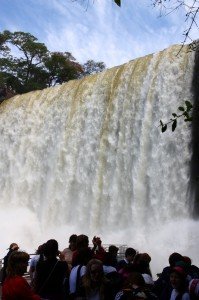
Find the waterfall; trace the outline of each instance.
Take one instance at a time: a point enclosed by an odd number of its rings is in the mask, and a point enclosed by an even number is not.
[[[182,121],[174,133],[169,130],[163,134],[158,126],[160,119],[167,120],[185,100],[193,101],[192,86],[194,63],[194,52],[188,51],[188,46],[184,47],[177,56],[180,46],[175,45],[161,52],[133,60],[128,63],[85,78],[54,87],[17,96],[0,104],[0,196],[1,240],[2,248],[7,248],[11,242],[16,242],[33,251],[39,243],[55,237],[64,248],[71,233],[92,235],[99,234],[105,243],[125,243],[141,251],[149,252],[158,265],[167,265],[168,254],[177,251],[194,259],[194,263],[198,263],[197,258],[198,223],[192,219],[189,208],[192,201],[188,193],[190,176],[191,149],[190,145],[191,127]]]

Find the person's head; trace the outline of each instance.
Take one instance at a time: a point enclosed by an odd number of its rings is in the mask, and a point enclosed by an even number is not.
[[[186,256],[183,256],[183,261],[189,266],[191,266],[192,262],[190,257]]]
[[[136,288],[141,287],[141,288],[145,286],[145,281],[141,273],[135,272],[133,272],[129,274],[124,284],[125,288],[135,289]]]
[[[37,250],[36,251],[37,256],[38,255],[43,254],[45,248],[45,244],[41,244],[43,245],[39,245]]]
[[[104,288],[107,281],[108,283],[108,279],[104,276],[103,267],[103,265],[101,261],[96,259],[91,259],[88,263],[86,267],[86,272],[84,276],[82,278],[82,282],[86,292],[86,295],[90,295],[88,294],[92,293],[93,289],[96,291],[96,289],[99,291],[100,299],[104,299]]]
[[[92,242],[94,246],[94,247],[99,246],[101,246],[102,242],[100,237],[96,236],[94,236],[92,240]]]
[[[58,243],[55,239],[51,239],[49,240],[44,244],[43,253],[44,255],[47,259],[56,258],[56,257],[59,253],[58,248]]]
[[[76,240],[76,244],[77,250],[80,250],[88,248],[89,242],[88,236],[81,234],[82,235],[78,235]]]
[[[186,284],[186,274],[183,268],[178,266],[177,267],[173,267],[170,273],[170,282],[172,287],[178,291],[180,291],[184,289]]]
[[[147,253],[141,253],[141,260],[149,264],[151,262],[151,258],[149,254]]]
[[[184,260],[183,259],[182,255],[176,252],[172,253],[169,257],[169,263],[171,267],[174,267],[176,263],[176,262],[180,261]]]
[[[29,259],[30,258],[28,253],[21,251],[13,251],[13,252],[10,256],[8,260],[7,275],[10,277],[12,277],[16,275],[23,276],[23,275],[27,270],[28,263]]]
[[[109,252],[112,257],[117,257],[117,255],[119,248],[114,245],[110,245],[108,249],[108,254]]]
[[[8,250],[12,250],[12,251],[20,249],[19,248],[19,247],[17,243],[11,243],[8,249]]]
[[[90,278],[91,282],[98,283],[96,282],[101,282],[102,279],[104,275],[103,270],[103,263],[99,260],[95,259],[91,259],[88,263],[86,267],[86,275]]]
[[[71,251],[72,251],[76,250],[76,246],[77,236],[78,235],[74,234],[70,236],[69,241],[69,247]]]
[[[127,248],[125,252],[125,258],[126,258],[128,262],[132,262],[136,254],[136,250],[132,248]]]

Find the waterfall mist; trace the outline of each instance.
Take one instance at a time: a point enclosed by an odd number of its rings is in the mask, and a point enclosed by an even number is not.
[[[174,133],[169,130],[163,135],[159,126],[159,119],[168,120],[173,112],[186,100],[192,101],[193,97],[191,89],[194,65],[194,52],[189,52],[185,46],[177,56],[180,46],[173,46],[161,52],[134,60],[124,65],[107,70],[105,72],[44,90],[16,96],[0,105],[0,158],[0,216],[2,229],[1,242],[1,254],[13,242],[19,243],[23,249],[33,252],[36,247],[50,238],[57,238],[61,248],[66,246],[70,233],[100,235],[105,243],[127,244],[142,252],[151,253],[153,272],[159,272],[166,263],[170,253],[177,251],[192,258],[195,264],[199,263],[197,255],[198,222],[193,220],[190,211],[190,204],[193,200],[187,193],[190,177],[191,148],[190,144],[191,127],[182,121]]]

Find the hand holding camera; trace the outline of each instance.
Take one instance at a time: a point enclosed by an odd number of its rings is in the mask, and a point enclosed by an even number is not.
[[[94,236],[92,241],[94,246],[97,247],[97,246],[101,246],[102,241],[101,241],[100,237],[98,237]]]

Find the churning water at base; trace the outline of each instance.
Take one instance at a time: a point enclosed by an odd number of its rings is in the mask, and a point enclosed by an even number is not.
[[[176,57],[180,46],[173,46],[159,53],[134,60],[124,65],[110,69],[102,73],[41,91],[33,92],[16,97],[1,104],[0,109],[0,139],[0,191],[1,247],[5,249],[11,242],[16,241],[24,248],[33,251],[38,244],[50,238],[56,238],[60,244],[60,248],[64,247],[71,233],[94,235],[99,234],[104,242],[126,244],[137,249],[151,254],[155,271],[159,271],[167,262],[168,255],[175,250],[193,258],[195,264],[199,262],[197,257],[198,223],[190,219],[189,207],[190,200],[187,192],[190,178],[189,164],[191,159],[190,138],[191,130],[187,124],[181,123],[174,133],[168,132],[162,134],[158,126],[160,119],[169,119],[172,113],[186,100],[192,100],[191,88],[194,62],[194,52],[188,52],[185,46]]]

